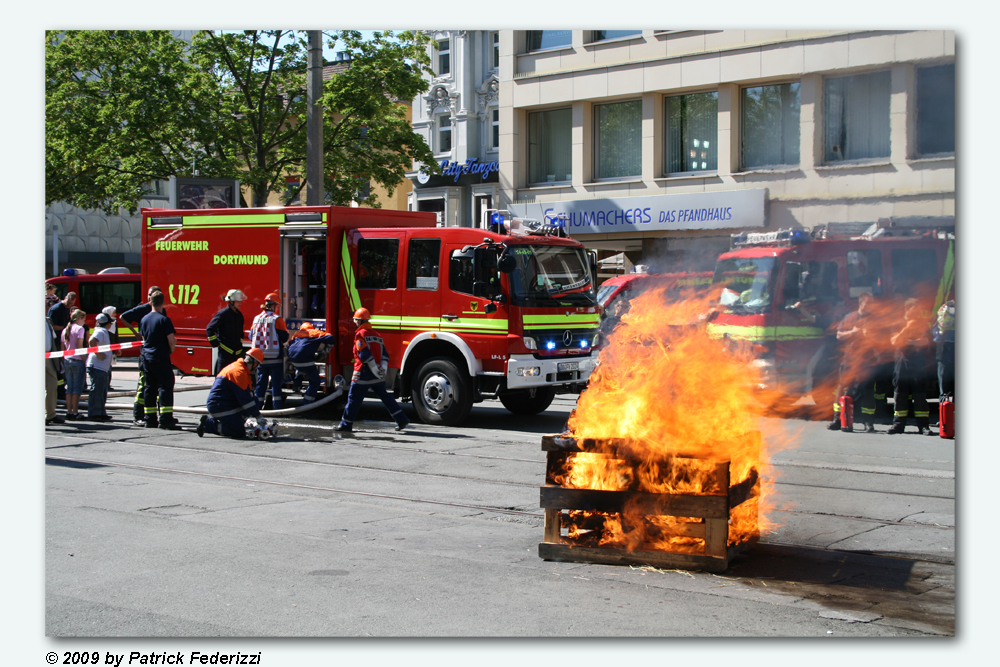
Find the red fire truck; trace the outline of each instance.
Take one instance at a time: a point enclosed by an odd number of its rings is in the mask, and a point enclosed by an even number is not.
[[[337,373],[350,377],[353,314],[359,306],[371,310],[373,327],[382,334],[392,361],[387,381],[398,398],[412,401],[420,418],[427,423],[456,424],[467,417],[474,402],[496,397],[514,414],[535,414],[547,408],[557,391],[581,391],[597,361],[592,349],[598,333],[599,314],[591,275],[596,275],[580,242],[559,236],[558,228],[507,222],[498,234],[471,228],[437,228],[435,214],[324,206],[191,210],[142,209],[142,284],[157,284],[164,290],[179,344],[172,361],[183,373],[208,374],[213,367],[213,349],[206,340],[205,327],[229,289],[241,289],[249,299],[241,304],[248,330],[267,293],[277,291],[281,297],[281,314],[292,329],[307,321],[339,335],[326,360],[325,375],[328,391]]]
[[[891,227],[889,221],[881,221],[860,236],[837,238],[820,230],[811,235],[803,230],[733,234],[731,251],[719,256],[712,286],[720,287],[720,313],[708,326],[708,334],[717,338],[727,337],[751,343],[769,389],[777,390],[780,403],[789,404],[809,394],[819,407],[831,404],[832,387],[836,382],[839,362],[831,329],[804,322],[800,314],[789,307],[799,302],[808,303],[819,319],[835,327],[840,318],[857,309],[858,295],[867,291],[881,300],[901,300],[916,295],[933,301],[934,312],[943,301],[954,298],[954,228],[902,230]]]
[[[670,288],[679,291],[695,288],[702,288],[712,283],[713,272],[690,272],[664,273],[660,274],[640,272],[627,274],[610,278],[600,285],[597,296],[598,303],[605,310],[609,310],[614,300],[622,296],[629,302],[638,293],[650,288]]]
[[[120,314],[146,300],[140,286],[140,274],[130,273],[123,267],[112,267],[95,274],[89,274],[79,269],[66,269],[62,276],[52,278],[45,281],[56,286],[56,295],[62,300],[69,291],[77,292],[78,298],[77,307],[87,313],[85,321],[89,331],[93,331],[96,321],[96,316],[107,306],[114,306],[119,317],[117,324],[118,343],[135,342],[139,340],[137,332],[120,319]],[[119,354],[123,357],[138,357],[139,347],[121,349]]]

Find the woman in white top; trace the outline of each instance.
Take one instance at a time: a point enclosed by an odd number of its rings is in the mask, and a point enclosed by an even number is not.
[[[110,421],[111,417],[107,413],[105,408],[110,379],[110,371],[113,353],[109,352],[90,352],[87,359],[87,371],[90,381],[88,400],[88,419],[101,422]],[[93,347],[110,344],[110,336],[107,328],[112,320],[106,313],[102,312],[96,316],[96,326],[89,340],[88,346]]]

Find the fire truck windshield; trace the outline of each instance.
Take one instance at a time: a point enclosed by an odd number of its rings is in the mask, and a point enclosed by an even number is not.
[[[713,279],[713,285],[721,288],[720,304],[732,309],[761,310],[770,306],[773,290],[776,260],[772,257],[742,258],[738,257],[722,259],[718,262]]]
[[[582,249],[562,246],[526,245],[516,245],[509,248],[516,260],[516,267],[510,278],[512,303],[523,306],[548,307],[562,305],[593,306],[597,303],[586,257]]]

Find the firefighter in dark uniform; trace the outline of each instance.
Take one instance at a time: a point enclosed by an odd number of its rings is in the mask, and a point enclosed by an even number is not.
[[[252,392],[253,384],[252,374],[264,358],[263,353],[260,349],[254,348],[249,350],[244,357],[229,364],[218,374],[208,396],[206,405],[209,415],[202,416],[196,431],[200,438],[206,432],[239,439],[246,438],[245,418],[259,417],[260,413],[256,398]]]
[[[133,423],[137,426],[145,426],[145,401],[144,397],[145,383],[145,376],[140,362],[139,367],[137,388],[133,406]],[[142,319],[152,311],[152,304],[148,301],[122,313],[121,319],[128,324],[138,329]],[[151,299],[153,293],[162,291],[158,286],[149,286],[147,293],[147,299]]]
[[[837,395],[834,404],[834,419],[828,428],[849,431],[853,429],[841,428],[840,422],[841,408],[839,401],[840,394],[850,396],[862,413],[865,433],[875,433],[874,421],[875,407],[875,379],[871,372],[877,363],[871,339],[866,340],[869,334],[867,329],[872,319],[869,310],[872,295],[865,292],[859,295],[857,311],[848,314],[837,327],[837,339],[846,344],[841,361]],[[862,360],[862,356],[869,357],[870,361]]]
[[[140,321],[140,333],[143,339],[139,364],[145,377],[144,398],[144,427],[149,428],[157,428],[172,430],[179,430],[178,422],[173,414],[173,399],[174,377],[170,356],[176,347],[175,330],[171,321],[163,312],[164,295],[160,292],[154,292],[150,299],[151,312]]]
[[[888,433],[893,434],[903,433],[911,403],[919,434],[934,435],[929,426],[929,408],[927,400],[927,380],[929,365],[929,352],[931,344],[927,319],[921,311],[919,300],[911,298],[904,303],[905,326],[889,340],[895,350],[894,387],[894,415],[893,424]]]
[[[409,421],[396,401],[387,392],[385,381],[389,360],[389,355],[380,336],[370,328],[369,321],[371,316],[367,308],[359,308],[354,314],[354,323],[358,328],[355,333],[353,346],[354,370],[348,396],[348,401],[341,421],[335,430],[347,432],[352,431],[354,421],[369,390],[373,390],[382,401],[397,425],[396,430],[401,431],[408,425]]]
[[[309,385],[303,396],[303,404],[308,404],[315,401],[321,381],[316,362],[316,356],[322,346],[332,346],[336,341],[334,336],[316,328],[308,322],[302,324],[299,330],[291,334],[288,346],[288,356],[296,371],[303,373],[308,380]]]
[[[218,349],[217,359],[213,371],[217,375],[224,368],[244,355],[243,338],[245,321],[240,309],[241,302],[246,300],[245,294],[239,289],[230,289],[224,299],[228,304],[214,315],[206,328],[206,334],[209,342],[213,347]]]

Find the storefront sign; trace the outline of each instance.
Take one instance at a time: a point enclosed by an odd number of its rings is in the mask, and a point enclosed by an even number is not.
[[[571,237],[592,234],[679,230],[722,229],[765,226],[766,189],[750,189],[703,193],[694,193],[606,199],[591,199],[525,204],[513,204],[508,207],[515,216],[556,224],[560,220]]]
[[[440,165],[443,175],[454,177],[456,183],[463,174],[479,174],[482,179],[486,180],[490,174],[499,171],[499,162],[486,162],[480,163],[477,158],[468,158],[464,164],[447,160],[442,161]]]

